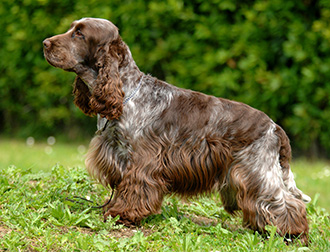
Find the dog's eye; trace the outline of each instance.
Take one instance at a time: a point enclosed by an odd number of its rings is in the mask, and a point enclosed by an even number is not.
[[[82,37],[83,35],[80,29],[78,29],[77,31],[76,29],[75,35],[79,37]]]
[[[78,38],[85,39],[85,37],[79,28],[75,30],[72,34],[72,38]]]

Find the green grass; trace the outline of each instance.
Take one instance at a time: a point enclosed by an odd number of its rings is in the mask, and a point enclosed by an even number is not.
[[[231,217],[222,209],[219,194],[182,201],[176,197],[167,197],[164,202],[161,214],[151,216],[144,220],[140,227],[130,228],[115,225],[116,218],[103,223],[101,210],[92,210],[86,205],[75,204],[67,201],[66,197],[71,198],[75,195],[87,197],[98,203],[102,203],[109,194],[104,188],[90,180],[83,167],[83,148],[77,149],[80,144],[69,144],[57,143],[52,146],[53,152],[45,151],[47,144],[38,143],[28,148],[24,142],[20,141],[0,140],[0,251],[330,251],[329,181],[328,162],[309,162],[305,160],[299,160],[293,163],[293,167],[298,187],[313,198],[313,202],[308,205],[308,217],[310,225],[310,237],[311,243],[308,248],[302,246],[299,241],[286,245],[282,238],[273,233],[273,227],[269,227],[270,233],[268,238],[241,227],[241,217]]]
[[[324,208],[330,213],[330,163],[326,161],[316,161],[310,162],[306,160],[302,159],[298,159],[292,163],[292,169],[295,176],[298,187],[311,197],[318,196],[318,205]]]
[[[55,142],[55,144],[51,145],[47,143],[47,139],[27,145],[28,141],[16,140],[11,140],[7,138],[0,138],[0,168],[5,168],[11,165],[24,169],[30,169],[34,172],[43,171],[51,171],[52,167],[58,163],[66,167],[84,166],[84,155],[88,147],[88,143],[71,143]]]

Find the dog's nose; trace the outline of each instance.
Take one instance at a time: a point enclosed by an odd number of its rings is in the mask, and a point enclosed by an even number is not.
[[[47,39],[46,38],[43,42],[44,47],[45,49],[49,49],[51,46],[51,42]]]

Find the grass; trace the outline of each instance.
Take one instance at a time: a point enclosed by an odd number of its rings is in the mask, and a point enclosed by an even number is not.
[[[52,167],[58,163],[66,167],[84,166],[84,155],[88,147],[88,143],[68,143],[58,142],[50,141],[51,137],[38,142],[29,137],[26,141],[18,140],[13,140],[6,138],[0,138],[0,168],[5,168],[11,165],[14,165],[23,169],[29,169],[33,172],[43,171],[47,172],[51,171]]]
[[[50,145],[46,143],[36,143],[28,148],[23,141],[0,140],[0,251],[330,251],[329,182],[329,168],[327,162],[309,162],[305,160],[299,160],[293,163],[293,168],[298,186],[314,199],[307,207],[310,226],[310,237],[311,243],[309,247],[304,247],[298,242],[286,244],[281,237],[277,236],[273,227],[269,227],[269,238],[265,237],[242,227],[240,217],[231,217],[222,209],[219,194],[213,194],[209,197],[199,197],[195,199],[183,200],[173,196],[166,198],[163,204],[162,213],[148,217],[139,227],[131,228],[115,225],[116,218],[103,223],[101,210],[92,210],[87,204],[82,205],[69,202],[66,197],[71,198],[75,195],[86,197],[101,204],[109,194],[104,188],[90,180],[83,167],[83,148],[78,144],[70,144],[56,143],[51,146],[53,152],[44,149]]]

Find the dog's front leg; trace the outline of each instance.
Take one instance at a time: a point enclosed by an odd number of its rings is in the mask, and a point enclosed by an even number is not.
[[[162,182],[144,172],[150,169],[146,168],[142,169],[132,169],[124,176],[122,181],[117,187],[114,198],[105,211],[104,216],[104,221],[106,221],[109,216],[115,217],[119,215],[120,219],[116,222],[127,226],[138,225],[142,219],[152,214],[160,213],[161,205],[163,200],[164,192],[162,188]]]

